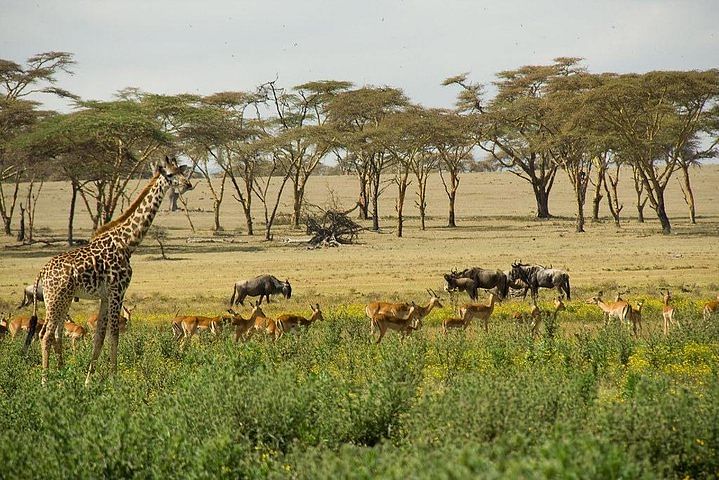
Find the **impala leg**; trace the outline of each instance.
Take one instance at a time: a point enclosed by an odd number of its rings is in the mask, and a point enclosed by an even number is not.
[[[380,343],[382,339],[386,332],[386,327],[384,327],[381,325],[379,325],[380,333],[380,334],[375,343],[378,344]]]
[[[88,386],[92,375],[95,369],[95,365],[100,354],[105,338],[107,327],[108,305],[109,303],[107,298],[103,298],[101,301],[100,309],[93,341],[93,350],[86,378],[85,385]]]

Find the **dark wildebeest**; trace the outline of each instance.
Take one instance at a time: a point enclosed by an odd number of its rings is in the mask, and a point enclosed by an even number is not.
[[[288,280],[282,282],[272,275],[265,274],[245,281],[237,282],[234,286],[233,293],[230,300],[230,308],[238,304],[244,305],[243,301],[248,296],[259,296],[258,305],[262,303],[262,298],[264,295],[270,304],[270,295],[281,293],[288,300],[291,296],[291,286]]]
[[[28,285],[24,287],[23,295],[23,299],[21,303],[17,308],[20,309],[26,306],[32,305],[34,292],[35,292],[35,285]],[[42,284],[39,284],[37,291],[37,300],[40,302],[44,302],[43,289]],[[75,302],[79,301],[79,297],[75,297],[74,300]]]
[[[505,273],[499,270],[490,270],[474,267],[475,268],[466,269],[461,272],[454,270],[449,274],[443,274],[446,282],[445,289],[449,292],[463,290],[467,292],[472,300],[478,300],[477,289],[489,289],[496,288],[498,298],[501,300],[507,297],[509,285],[507,277]],[[468,282],[466,279],[471,279],[473,283]]]
[[[510,273],[508,278],[510,282],[520,279],[528,285],[532,295],[532,297],[535,302],[538,294],[539,288],[557,288],[560,292],[566,294],[567,300],[571,300],[569,276],[567,272],[559,269],[550,268],[546,268],[540,265],[532,265],[517,263],[513,263]]]

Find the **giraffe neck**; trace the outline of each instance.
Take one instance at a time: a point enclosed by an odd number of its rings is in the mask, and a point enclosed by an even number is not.
[[[170,184],[161,174],[153,179],[154,183],[147,194],[131,215],[127,219],[111,230],[114,237],[120,242],[124,244],[124,248],[131,254],[141,242],[149,229],[158,211],[165,194]]]

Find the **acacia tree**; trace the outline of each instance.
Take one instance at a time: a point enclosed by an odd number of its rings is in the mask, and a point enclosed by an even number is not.
[[[592,90],[589,104],[593,109],[600,126],[613,132],[616,152],[634,167],[652,208],[655,212],[665,234],[671,233],[671,224],[667,214],[664,193],[671,176],[679,167],[679,159],[686,146],[691,143],[716,114],[716,105],[719,98],[719,71],[712,70],[703,72],[651,72],[644,74],[613,75],[607,74],[599,77],[600,85]]]
[[[81,102],[82,109],[72,113],[52,116],[42,121],[31,131],[19,138],[17,144],[36,155],[54,159],[65,174],[69,176],[72,186],[72,194],[68,232],[68,242],[73,243],[72,229],[77,193],[79,193],[93,224],[93,229],[111,220],[121,200],[125,198],[129,182],[141,172],[151,155],[160,148],[168,146],[171,140],[170,136],[162,131],[151,112],[136,101],[120,100],[111,102]]]
[[[372,208],[372,230],[379,231],[379,198],[384,190],[381,180],[382,173],[392,165],[392,158],[378,139],[382,134],[379,122],[390,113],[400,111],[408,102],[403,92],[399,89],[387,87],[364,87],[358,89],[341,92],[331,98],[327,105],[329,123],[336,131],[335,146],[348,150],[360,182],[369,182],[360,186],[360,192],[365,192],[369,197]],[[361,196],[359,204],[363,205]]]
[[[457,193],[460,183],[460,174],[465,171],[467,164],[473,160],[472,152],[477,143],[477,137],[472,133],[477,121],[473,115],[460,115],[458,111],[444,110],[430,110],[432,126],[430,142],[432,150],[437,156],[437,167],[448,201],[448,227],[456,227],[456,213],[455,209]]]
[[[254,235],[254,226],[252,212],[253,189],[260,159],[257,142],[266,135],[261,127],[263,121],[255,116],[259,117],[258,104],[263,103],[263,96],[253,93],[234,91],[225,91],[203,97],[196,107],[185,112],[186,118],[180,137],[182,141],[201,149],[220,167],[233,188],[233,197],[241,206],[244,215],[248,235]],[[216,228],[218,223],[220,192],[218,192],[215,204],[218,208],[216,212]],[[225,191],[220,187],[223,196]]]
[[[49,94],[69,98],[75,98],[72,94],[56,86],[56,75],[61,72],[72,74],[70,69],[74,62],[70,53],[64,52],[45,52],[30,57],[23,66],[7,59],[0,59],[0,216],[3,222],[4,234],[12,235],[11,223],[17,202],[20,183],[29,164],[28,159],[8,148],[14,137],[24,133],[40,120],[52,113],[37,110],[38,103],[27,99],[28,95]],[[13,183],[8,192],[3,186],[9,179]]]
[[[547,87],[548,92],[545,96],[547,103],[546,126],[552,134],[546,136],[546,147],[555,162],[567,175],[573,187],[577,209],[576,220],[576,233],[584,232],[585,219],[584,207],[592,169],[595,163],[594,159],[601,149],[601,139],[598,141],[587,133],[592,130],[584,125],[592,121],[583,114],[584,110],[583,106],[586,101],[586,93],[593,85],[586,80],[592,78],[584,75],[584,69],[578,66],[579,59],[562,59],[554,60],[557,64],[563,66],[549,81]]]
[[[414,172],[419,184],[418,188],[422,195],[422,202],[426,191],[426,173],[424,172],[422,158],[427,154],[427,138],[426,131],[422,126],[422,108],[414,107],[405,111],[393,113],[387,116],[382,120],[383,134],[377,137],[392,159],[395,172],[393,181],[398,187],[398,194],[396,202],[397,220],[397,236],[402,238],[404,221],[403,212],[407,189],[410,183],[409,178],[410,172]],[[424,230],[424,201],[419,208],[422,220],[422,227]]]
[[[496,96],[484,106],[481,86],[468,82],[466,74],[445,79],[443,85],[458,85],[462,88],[457,104],[461,111],[480,113],[475,130],[482,140],[479,144],[480,148],[490,153],[501,166],[531,184],[535,197],[538,218],[550,218],[549,197],[559,166],[546,146],[557,133],[556,126],[553,122],[551,100],[547,98],[548,88],[553,79],[573,73],[576,69],[577,58],[557,58],[554,64],[545,66],[525,66],[515,70],[500,72],[494,84],[497,90]]]
[[[332,131],[324,126],[327,120],[327,105],[331,98],[352,86],[351,82],[337,81],[314,81],[295,86],[290,93],[284,89],[276,87],[275,82],[269,82],[261,87],[276,115],[271,123],[276,155],[283,157],[282,162],[289,166],[291,183],[293,194],[293,208],[292,223],[294,228],[299,228],[305,191],[308,179],[332,147]]]

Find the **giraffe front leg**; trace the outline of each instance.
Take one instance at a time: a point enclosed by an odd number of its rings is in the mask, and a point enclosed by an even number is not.
[[[55,329],[53,333],[55,337],[53,342],[58,359],[58,369],[62,369],[64,367],[63,346],[62,344],[63,340],[63,336],[64,322],[59,322]]]
[[[119,321],[122,304],[122,298],[110,302],[109,310],[108,314],[109,318],[110,338],[110,370],[113,377],[116,373],[117,369],[117,355],[119,340]]]
[[[53,342],[54,338],[54,329],[50,328],[46,328],[43,333],[41,340],[42,362],[42,367],[41,382],[44,386],[47,382],[47,377],[49,365],[49,356],[50,352],[49,350]]]
[[[99,357],[104,341],[107,327],[108,303],[107,299],[102,299],[94,336],[93,341],[93,350],[85,383],[86,387],[89,385],[91,376],[95,369],[96,362]]]

